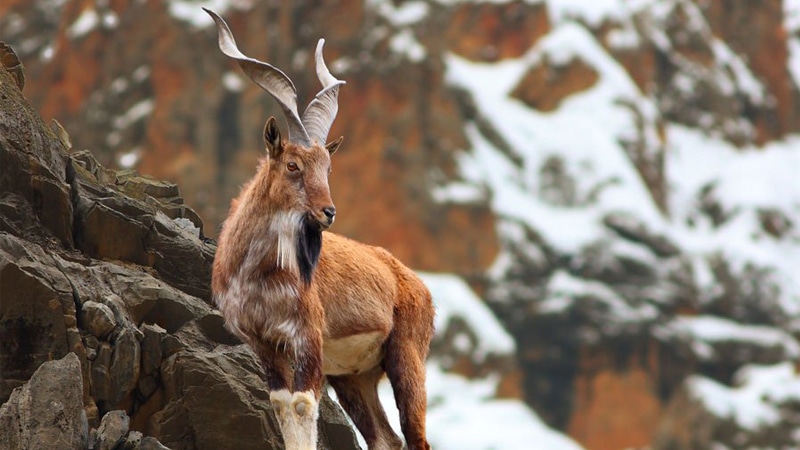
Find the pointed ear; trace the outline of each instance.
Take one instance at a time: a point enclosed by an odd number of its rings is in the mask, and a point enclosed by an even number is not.
[[[271,158],[277,158],[281,155],[283,148],[280,131],[275,118],[273,117],[269,117],[264,128],[264,139],[267,150]]]
[[[337,151],[341,144],[343,140],[343,136],[340,136],[339,138],[326,144],[326,149],[328,150],[330,155],[332,155]]]

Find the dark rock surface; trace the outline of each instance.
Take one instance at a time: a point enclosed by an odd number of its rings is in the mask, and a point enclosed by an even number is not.
[[[0,416],[0,448],[19,449],[158,449],[283,448],[259,366],[249,349],[226,331],[221,316],[209,304],[210,271],[216,244],[203,236],[201,219],[183,202],[175,185],[142,177],[134,172],[115,172],[103,168],[87,150],[69,154],[62,138],[46,125],[23,97],[11,73],[0,68],[0,310],[0,402],[4,402]],[[321,441],[324,448],[358,449],[353,433],[338,406],[325,397],[321,415]]]
[[[63,359],[43,363],[26,384],[14,390],[9,399],[0,409],[0,449],[22,449],[53,450],[82,449],[87,447],[87,438],[88,426],[82,400],[83,392],[80,360],[74,353],[69,353]]]
[[[97,432],[97,440],[94,447],[98,450],[112,450],[122,443],[128,433],[130,424],[130,419],[124,411],[119,410],[109,411],[103,418]]]

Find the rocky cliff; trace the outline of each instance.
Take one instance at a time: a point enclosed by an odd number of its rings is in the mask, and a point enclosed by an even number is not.
[[[231,196],[251,173],[261,148],[259,132],[267,115],[279,113],[268,97],[251,85],[216,51],[214,30],[199,6],[214,7],[226,17],[244,52],[285,68],[306,100],[318,90],[309,58],[316,39],[325,35],[331,70],[349,83],[341,90],[341,109],[331,134],[346,136],[330,181],[338,211],[336,231],[388,248],[416,269],[456,273],[479,292],[513,338],[514,364],[508,364],[491,395],[520,398],[545,421],[591,449],[614,449],[650,445],[654,448],[766,448],[796,445],[798,390],[794,368],[799,358],[800,183],[796,182],[800,126],[800,4],[796,1],[607,0],[290,2],[158,0],[149,2],[71,0],[60,2],[10,0],[0,5],[0,30],[28,66],[26,94],[46,118],[57,118],[81,148],[90,148],[105,167],[131,167],[178,183],[213,237]],[[131,249],[91,231],[91,239],[56,236],[87,254],[153,267],[172,285],[203,271],[180,272],[144,231]],[[436,364],[477,381],[497,376],[480,357],[479,332],[456,319]],[[99,193],[74,209],[95,216],[96,231],[116,223],[100,214],[112,205]],[[198,220],[164,194],[153,195],[168,218]],[[461,431],[480,425],[454,413],[441,423]],[[44,184],[42,201],[59,203],[64,186]],[[77,155],[95,178],[106,176],[87,155]],[[62,218],[44,213],[39,222],[55,229]],[[142,226],[158,229],[160,221],[147,219]],[[187,252],[197,261],[209,255]]]
[[[282,448],[265,383],[253,354],[224,329],[222,317],[209,304],[210,267],[216,246],[203,235],[201,220],[184,202],[174,184],[143,177],[132,171],[115,172],[100,165],[88,151],[66,152],[67,135],[59,125],[49,128],[22,96],[13,70],[0,69],[0,316],[0,434],[0,447],[10,449],[163,449]],[[320,428],[324,448],[358,448],[355,436],[338,406],[325,396],[322,406]],[[10,53],[3,53],[4,63],[14,59]]]

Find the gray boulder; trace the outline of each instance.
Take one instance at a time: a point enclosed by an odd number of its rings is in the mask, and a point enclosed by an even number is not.
[[[7,449],[55,450],[80,449],[87,448],[88,425],[83,406],[82,396],[83,388],[80,361],[74,353],[69,353],[63,359],[46,362],[39,367],[28,382],[13,391],[9,400],[0,407],[0,448]]]

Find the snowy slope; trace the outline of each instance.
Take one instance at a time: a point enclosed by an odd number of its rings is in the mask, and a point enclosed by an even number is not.
[[[637,104],[644,113],[657,114],[651,99],[641,94],[622,68],[584,28],[565,18],[522,58],[493,64],[473,63],[451,54],[447,59],[449,83],[470,91],[484,117],[492,122],[524,163],[519,166],[470,125],[466,131],[473,145],[461,155],[461,174],[469,184],[490,188],[492,206],[502,220],[527,223],[561,252],[574,252],[609,234],[600,218],[611,212],[629,212],[651,229],[667,235],[702,266],[707,255],[718,254],[738,268],[748,263],[770,266],[775,282],[780,285],[779,303],[789,317],[796,317],[800,304],[800,280],[795,276],[800,265],[800,238],[796,230],[779,239],[763,233],[757,217],[760,210],[775,209],[785,214],[792,223],[800,223],[800,183],[796,177],[800,161],[800,135],[759,148],[736,148],[732,144],[678,124],[665,123],[668,148],[665,161],[668,184],[668,217],[660,213],[619,141],[636,128],[635,117],[624,103]],[[527,69],[545,55],[556,61],[578,57],[598,71],[601,80],[593,87],[570,97],[554,112],[541,114],[508,95]],[[562,159],[578,184],[578,197],[594,191],[606,181],[611,180],[590,203],[570,206],[548,204],[536,191],[541,181],[537,168],[553,154]],[[699,216],[698,201],[708,188],[724,210],[735,212],[722,226],[713,226]],[[440,187],[436,197],[442,201],[472,201],[461,184]],[[557,19],[578,11],[592,15],[603,11],[580,11],[576,2],[554,2]]]
[[[656,99],[641,92],[623,68],[579,21],[597,25],[607,17],[626,24],[632,13],[648,10],[656,21],[670,2],[584,2],[557,0],[548,2],[554,29],[520,58],[493,63],[475,63],[450,53],[446,58],[448,83],[469,92],[481,114],[504,139],[508,149],[497,146],[472,123],[465,130],[471,145],[460,154],[461,181],[436,187],[435,198],[443,202],[465,203],[481,201],[487,193],[502,230],[514,230],[520,223],[535,231],[558,254],[572,255],[603,241],[614,255],[632,255],[658,272],[662,268],[650,252],[624,243],[603,224],[609,213],[635,217],[639,224],[671,241],[690,264],[698,309],[702,311],[725,296],[717,268],[722,265],[743,284],[739,292],[748,304],[734,306],[730,317],[658,315],[673,293],[653,290],[647,298],[631,298],[599,282],[580,279],[560,270],[551,275],[542,298],[531,298],[541,314],[552,314],[570,307],[577,298],[590,294],[604,304],[611,333],[629,323],[643,323],[662,342],[686,341],[699,361],[719,361],[727,346],[740,344],[753,361],[768,353],[779,361],[798,361],[800,348],[794,335],[800,332],[800,234],[796,225],[800,224],[800,135],[769,143],[764,147],[736,146],[724,139],[724,135],[751,134],[750,124],[742,121],[725,123],[730,133],[718,134],[663,120],[664,163],[667,189],[667,214],[660,211],[622,144],[639,126],[647,143],[658,145],[655,124],[661,119]],[[556,64],[578,59],[589,64],[600,76],[593,87],[567,97],[555,111],[545,113],[532,109],[510,94],[529,68],[545,59]],[[719,414],[740,417],[746,427],[754,420],[775,420],[775,406],[759,406],[758,399],[767,382],[752,381],[761,389],[719,387],[717,383],[701,377],[691,379],[692,392]],[[764,88],[740,58],[721,41],[712,42],[719,83],[757,103],[765,101]],[[568,204],[550,202],[541,192],[543,163],[553,157],[562,160],[575,185],[575,202]],[[515,257],[506,250],[489,273],[500,283],[512,269]],[[772,371],[752,369],[753,379],[785,379],[796,385],[785,363]],[[786,26],[796,34],[800,26],[800,2],[786,2]],[[798,85],[800,38],[790,39],[790,68]],[[528,245],[524,237],[506,233],[507,250]],[[711,34],[699,13],[693,19],[699,32]],[[766,232],[768,220],[777,220],[778,232]],[[662,36],[650,36],[666,48],[673,44]],[[717,223],[708,208],[719,210],[724,218]],[[504,302],[506,287],[493,300]],[[616,41],[625,45],[624,35]]]

